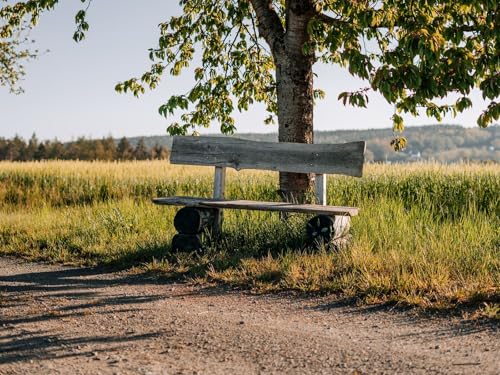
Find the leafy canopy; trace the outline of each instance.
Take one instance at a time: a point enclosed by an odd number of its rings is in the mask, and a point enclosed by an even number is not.
[[[7,37],[0,37],[0,86],[4,86],[8,87],[11,93],[18,94],[23,92],[23,89],[19,86],[19,82],[25,74],[24,66],[24,62],[36,58],[38,51],[29,48],[33,41],[28,38],[26,31],[30,28],[23,23],[15,28],[13,32]]]
[[[400,133],[403,129],[403,113],[415,114],[423,107],[428,115],[440,121],[445,114],[461,112],[472,105],[469,95],[473,88],[479,88],[489,104],[477,121],[482,128],[499,119],[500,105],[496,101],[499,95],[499,74],[500,70],[498,1],[494,0],[355,0],[308,0],[314,4],[316,11],[308,26],[311,42],[303,47],[305,53],[313,53],[317,61],[345,66],[351,74],[364,80],[367,85],[354,92],[344,92],[338,97],[344,104],[365,107],[368,101],[367,91],[379,91],[396,109],[392,118],[394,130]],[[272,48],[259,33],[259,25],[265,21],[257,16],[255,9],[264,5],[281,23],[280,27],[286,32],[286,8],[289,0],[178,0],[183,12],[159,25],[160,34],[157,46],[148,50],[152,68],[141,76],[118,84],[115,89],[120,92],[131,92],[137,96],[158,85],[164,74],[178,76],[194,61],[201,63],[194,68],[195,84],[187,92],[170,97],[159,109],[160,114],[168,118],[177,110],[182,110],[181,123],[171,123],[168,130],[171,134],[182,134],[200,127],[208,127],[212,121],[218,121],[223,133],[230,133],[236,130],[232,114],[235,109],[243,111],[255,102],[263,103],[270,115],[265,122],[272,122],[277,112],[276,101],[275,62]],[[0,8],[0,41],[13,38],[16,29],[25,22],[35,25],[41,12],[51,10],[59,0],[27,0]],[[89,27],[85,17],[90,0],[81,0],[84,8],[75,17],[77,28],[73,38],[77,41],[82,40]],[[441,103],[448,93],[459,93],[459,98],[455,102]],[[394,139],[395,148],[405,147],[403,137]],[[322,92],[317,90],[314,97],[323,97]],[[7,66],[12,66],[12,61],[7,60]],[[14,75],[8,84],[16,80]]]

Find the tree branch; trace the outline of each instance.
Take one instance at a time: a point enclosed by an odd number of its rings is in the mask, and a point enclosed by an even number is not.
[[[271,0],[250,0],[251,3],[257,16],[259,32],[269,45],[273,54],[277,53],[283,46],[284,30],[279,17],[273,8]]]
[[[315,18],[324,23],[330,25],[336,25],[353,26],[351,25],[353,24],[348,21],[332,17],[323,13],[317,13],[315,17]],[[394,27],[398,27],[398,24],[386,24],[380,23],[380,24],[369,26],[366,28],[373,29],[387,28]]]
[[[324,23],[330,25],[346,25],[349,23],[348,22],[338,19],[331,17],[323,13],[317,13],[315,17],[315,18]]]

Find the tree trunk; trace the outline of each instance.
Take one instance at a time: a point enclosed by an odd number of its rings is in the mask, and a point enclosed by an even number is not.
[[[311,41],[307,30],[309,22],[317,13],[315,8],[316,2],[312,0],[286,0],[285,7],[285,23],[284,28],[271,0],[250,0],[257,17],[260,35],[266,40],[272,52],[276,68],[277,100],[278,109],[279,137],[279,142],[313,143],[313,73],[314,53],[304,53],[304,45]],[[309,190],[313,188],[313,177],[307,174],[287,173],[280,173],[280,190],[285,200],[304,201]]]
[[[313,143],[313,72],[312,68],[314,61],[314,54],[305,54],[303,50],[304,44],[310,40],[307,30],[307,25],[315,11],[302,1],[288,0],[287,5],[286,30],[284,41],[284,50],[275,55],[279,133],[279,142]],[[280,172],[280,192],[285,200],[303,202],[306,198],[308,192],[312,190],[314,181],[312,175],[295,173]]]

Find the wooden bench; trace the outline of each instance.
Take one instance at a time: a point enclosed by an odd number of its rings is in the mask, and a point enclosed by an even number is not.
[[[354,207],[331,206],[326,204],[327,174],[340,174],[358,177],[362,177],[365,147],[365,141],[337,144],[310,144],[263,142],[252,141],[234,138],[218,137],[204,137],[174,136],[170,159],[171,164],[207,166],[215,166],[213,198],[183,197],[176,196],[152,199],[155,204],[184,206],[174,218],[174,225],[179,233],[172,240],[172,250],[198,250],[202,245],[202,233],[208,229],[215,236],[220,233],[222,222],[222,209],[238,209],[304,213],[317,214],[307,224],[307,234],[310,241],[332,241],[346,234],[350,224],[350,217],[358,214],[358,208]],[[224,198],[226,167],[237,169],[253,169],[300,173],[315,173],[315,191],[317,204],[302,204],[283,202],[268,202],[244,200],[228,200]]]

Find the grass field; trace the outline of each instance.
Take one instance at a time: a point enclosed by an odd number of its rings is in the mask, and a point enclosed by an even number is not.
[[[170,243],[174,230],[172,223],[176,208],[157,207],[150,203],[151,197],[173,195],[211,196],[212,169],[181,167],[158,161],[118,163],[88,162],[0,163],[0,253],[73,264],[131,267],[171,278],[188,278],[198,282],[223,282],[260,291],[296,290],[309,292],[324,291],[337,293],[344,297],[354,297],[368,303],[390,301],[435,308],[446,308],[467,304],[481,307],[492,315],[497,315],[500,296],[500,165],[445,165],[431,164],[394,165],[367,165],[364,178],[331,177],[328,192],[328,203],[339,205],[353,205],[361,208],[361,213],[352,222],[353,245],[339,252],[315,251],[304,246],[304,227],[307,215],[295,215],[285,222],[276,213],[225,211],[224,236],[220,243],[206,248],[203,254],[171,254]],[[252,171],[228,173],[227,197],[277,201],[277,174]]]

